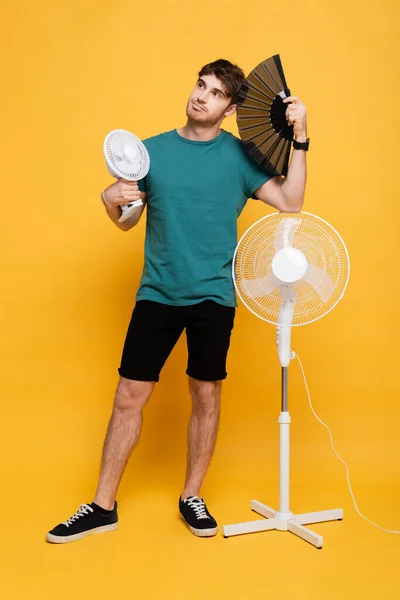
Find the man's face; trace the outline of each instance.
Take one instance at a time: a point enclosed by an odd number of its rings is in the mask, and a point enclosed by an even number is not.
[[[211,75],[203,75],[197,82],[191,94],[186,109],[187,118],[199,125],[208,126],[213,126],[222,122],[224,118],[234,113],[236,109],[236,105],[230,105],[231,98],[227,95],[225,85],[213,74]]]

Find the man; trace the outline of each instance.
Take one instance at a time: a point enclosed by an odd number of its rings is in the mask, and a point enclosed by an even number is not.
[[[200,489],[212,457],[218,431],[221,385],[226,376],[226,359],[237,305],[231,275],[231,264],[237,241],[237,218],[250,197],[260,200],[280,211],[297,212],[302,209],[306,179],[305,150],[294,150],[286,177],[274,176],[258,167],[247,155],[240,140],[220,127],[225,118],[235,113],[238,94],[244,79],[243,70],[228,61],[221,59],[203,66],[186,107],[187,122],[185,126],[144,140],[151,159],[151,168],[146,178],[138,183],[120,179],[103,191],[102,197],[108,216],[124,232],[136,226],[147,204],[147,216],[144,269],[122,354],[118,383],[104,445],[98,485],[93,503],[83,505],[71,518],[60,524],[47,534],[48,541],[59,543],[74,541],[90,534],[116,529],[118,525],[116,494],[126,463],[140,435],[143,408],[150,397],[163,365],[184,329],[187,337],[189,386],[192,402],[192,412],[189,424],[186,480],[179,501],[179,511],[193,534],[204,537],[215,535],[218,527],[200,494]],[[285,117],[293,125],[296,141],[306,142],[306,109],[297,97],[291,95]],[[140,198],[144,202],[129,219],[120,224],[121,206]]]

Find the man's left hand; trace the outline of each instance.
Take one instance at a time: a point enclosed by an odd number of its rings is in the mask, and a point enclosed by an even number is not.
[[[305,141],[307,136],[307,124],[306,117],[307,117],[305,105],[300,101],[298,97],[294,96],[289,96],[282,100],[285,103],[291,102],[290,103],[286,110],[285,115],[289,125],[293,125],[293,132],[296,140],[301,141]],[[300,140],[299,138],[305,138]]]

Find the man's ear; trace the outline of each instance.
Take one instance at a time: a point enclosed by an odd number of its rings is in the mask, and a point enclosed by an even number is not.
[[[232,115],[236,112],[237,106],[237,104],[231,104],[227,109],[225,112],[225,116],[227,117]]]

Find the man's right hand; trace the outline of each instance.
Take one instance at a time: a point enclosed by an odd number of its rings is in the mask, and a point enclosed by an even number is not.
[[[141,199],[146,194],[140,192],[137,181],[131,181],[120,179],[104,190],[103,195],[106,202],[111,206],[118,206],[125,205],[131,202]]]

